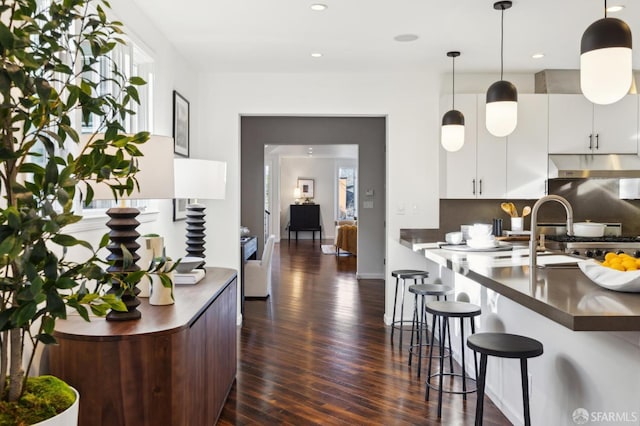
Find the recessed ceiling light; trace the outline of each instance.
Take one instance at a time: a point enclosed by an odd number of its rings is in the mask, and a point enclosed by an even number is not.
[[[311,53],[311,56],[315,58],[319,58],[323,56],[322,53],[314,52],[316,53]]]
[[[612,5],[614,6],[610,6],[605,10],[608,12],[613,13],[618,12],[624,9],[624,5]]]
[[[540,59],[544,57],[546,55],[543,53],[536,53],[532,55],[532,58],[535,59]]]
[[[313,10],[316,11],[323,11],[327,9],[328,7],[327,5],[323,4],[313,4],[309,7]]]
[[[394,37],[394,40],[400,42],[411,42],[416,40],[420,37],[419,36],[414,34],[402,34]]]

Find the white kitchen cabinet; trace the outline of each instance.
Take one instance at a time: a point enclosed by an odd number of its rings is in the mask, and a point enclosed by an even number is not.
[[[486,127],[486,96],[482,94],[477,96],[477,109],[478,113],[477,128],[477,160],[476,169],[477,191],[477,197],[492,199],[505,197],[506,189],[506,171],[507,167],[506,158],[506,146],[507,138],[503,137],[496,137],[489,133]]]
[[[506,194],[508,199],[533,199],[543,197],[546,193],[546,181],[548,173],[548,102],[547,95],[541,94],[520,94],[518,98],[518,124],[513,133],[507,137],[506,154]]]
[[[549,153],[582,153],[599,154],[622,153],[638,153],[638,95],[627,95],[622,100],[610,105],[594,105],[581,94],[549,94]]]
[[[456,109],[462,112],[465,118],[465,141],[463,147],[459,150],[455,152],[446,152],[445,157],[445,179],[444,192],[440,197],[445,198],[476,198],[475,191],[473,188],[476,178],[476,159],[477,137],[477,115],[476,94],[469,95],[456,95]],[[451,109],[451,96],[444,96],[441,102],[441,111],[440,118],[447,111]]]
[[[456,95],[456,108],[465,115],[465,145],[458,151],[445,153],[445,183],[442,198],[459,199],[482,198],[502,198],[505,192],[506,163],[505,138],[496,138],[488,133],[485,126],[484,109],[484,95]],[[441,116],[451,108],[451,96],[445,96],[441,103]]]

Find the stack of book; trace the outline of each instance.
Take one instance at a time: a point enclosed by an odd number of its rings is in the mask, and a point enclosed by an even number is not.
[[[195,284],[204,278],[205,274],[205,269],[195,269],[190,272],[186,273],[180,273],[174,272],[174,283],[177,285],[190,285]]]

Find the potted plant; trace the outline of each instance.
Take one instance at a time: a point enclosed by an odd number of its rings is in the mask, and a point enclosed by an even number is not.
[[[105,272],[105,263],[98,255],[99,250],[108,244],[107,234],[97,248],[65,232],[65,227],[81,220],[81,216],[74,213],[74,200],[79,195],[79,182],[87,182],[84,201],[89,204],[93,195],[92,186],[108,179],[115,198],[136,188],[136,157],[142,155],[138,147],[149,138],[145,132],[127,136],[121,123],[132,111],[130,104],[139,100],[136,86],[145,83],[141,78],[128,78],[113,65],[106,75],[101,64],[110,61],[110,53],[118,43],[123,43],[121,23],[108,21],[105,11],[109,6],[104,0],[52,0],[43,8],[38,0],[12,0],[0,4],[0,139],[0,378],[7,377],[7,387],[0,387],[0,411],[14,409],[30,386],[27,379],[38,345],[55,343],[53,333],[56,320],[66,317],[68,307],[89,321],[89,312],[102,317],[111,309],[124,310],[118,294],[106,294],[101,288],[115,281],[125,291],[147,271],[129,273]],[[96,133],[81,147],[79,132],[73,127],[77,117],[93,120]],[[77,262],[69,257],[68,248],[79,245],[87,249],[87,258]],[[8,424],[17,414],[10,410],[9,420],[0,420],[0,424]],[[110,91],[102,90],[108,81]]]

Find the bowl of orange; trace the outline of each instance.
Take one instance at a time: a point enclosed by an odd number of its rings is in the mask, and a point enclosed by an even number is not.
[[[640,258],[636,258],[627,254],[607,253],[603,262],[592,259],[578,262],[579,269],[595,283],[604,288],[617,291],[626,292],[640,292]]]

